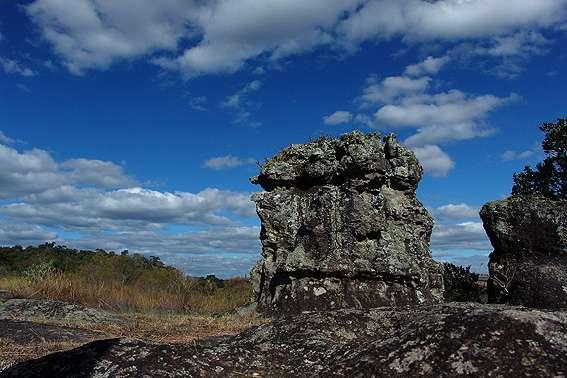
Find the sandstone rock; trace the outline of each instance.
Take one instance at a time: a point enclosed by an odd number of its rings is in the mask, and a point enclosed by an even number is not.
[[[266,190],[253,196],[262,225],[261,238],[263,248],[262,259],[252,271],[259,311],[269,314],[296,313],[306,310],[320,310],[412,305],[442,302],[442,289],[441,266],[432,260],[428,247],[433,221],[416,197],[415,192],[423,171],[413,153],[397,143],[393,134],[381,141],[379,135],[353,132],[336,139],[322,138],[307,144],[290,146],[265,162],[259,175],[252,178],[252,182],[259,184]]]
[[[115,339],[93,342],[68,352],[57,353],[32,361],[24,362],[2,373],[7,377],[65,376],[84,377],[227,377],[247,376],[276,377],[366,377],[370,376],[399,377],[418,376],[441,377],[468,376],[566,376],[567,369],[567,314],[563,312],[547,312],[497,305],[463,304],[452,303],[414,308],[381,308],[366,310],[349,309],[323,312],[310,312],[277,318],[270,323],[255,327],[236,336],[219,340],[207,341],[188,346],[150,344],[135,340]]]
[[[491,277],[488,284],[489,301],[501,303],[519,304],[537,308],[567,308],[567,200],[552,200],[538,196],[512,196],[507,199],[488,203],[481,210],[480,214],[494,250],[490,256],[489,270]]]

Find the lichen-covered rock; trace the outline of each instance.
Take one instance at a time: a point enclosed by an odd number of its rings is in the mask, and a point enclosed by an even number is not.
[[[463,304],[452,303],[414,308],[383,308],[360,310],[349,309],[324,312],[307,312],[297,315],[281,317],[232,337],[201,342],[193,345],[159,345],[124,339],[96,341],[71,351],[52,354],[43,358],[18,364],[2,374],[7,377],[228,377],[371,377],[407,377],[420,376],[437,377],[476,376],[511,377],[524,376],[566,376],[567,369],[567,314],[563,312],[547,312],[497,305]]]
[[[253,196],[262,225],[261,238],[263,247],[262,258],[252,272],[259,310],[267,314],[296,313],[306,310],[325,310],[343,308],[367,308],[381,306],[400,306],[442,302],[443,293],[440,265],[432,260],[428,247],[433,223],[432,219],[414,195],[423,170],[413,153],[397,143],[393,135],[386,137],[383,144],[378,134],[365,134],[353,132],[336,139],[323,138],[307,144],[290,146],[264,163],[259,175],[251,180],[266,190]]]
[[[553,200],[538,196],[512,196],[505,200],[490,202],[482,208],[480,213],[486,231],[494,248],[489,263],[490,279],[488,283],[489,302],[520,304],[530,307],[555,309],[560,308],[567,308],[567,200]]]
[[[10,299],[0,300],[0,320],[4,319],[25,320],[33,321],[44,320],[56,320],[60,322],[77,322],[106,323],[119,324],[124,322],[123,318],[117,315],[99,309],[87,308],[77,305],[58,301],[42,300],[22,298],[12,298]]]

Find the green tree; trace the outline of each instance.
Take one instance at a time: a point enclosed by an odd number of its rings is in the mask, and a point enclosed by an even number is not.
[[[482,286],[479,281],[479,275],[470,271],[470,266],[464,267],[445,262],[443,265],[443,277],[445,290],[444,293],[445,300],[448,302],[472,302],[485,303],[487,302],[485,289]]]
[[[522,172],[514,174],[514,184],[512,190],[512,194],[540,194],[553,199],[567,199],[567,118],[558,119],[556,123],[545,123],[539,127],[546,134],[542,144],[543,149],[547,156],[543,162],[538,163],[534,169],[527,165]]]

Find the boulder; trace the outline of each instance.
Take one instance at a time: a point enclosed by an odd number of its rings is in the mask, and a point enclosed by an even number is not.
[[[521,376],[565,376],[567,372],[567,318],[566,312],[548,312],[498,305],[464,304],[451,303],[410,308],[381,308],[362,310],[349,309],[321,312],[305,312],[300,314],[280,317],[270,322],[250,329],[236,336],[200,342],[192,345],[165,345],[146,343],[138,340],[116,339],[96,341],[70,351],[52,354],[42,358],[21,363],[3,372],[4,377],[188,377],[316,377],[407,377],[420,376],[435,377],[480,376],[508,377]]]
[[[443,301],[442,267],[432,260],[429,247],[433,221],[414,193],[422,176],[422,169],[413,152],[397,143],[394,135],[387,136],[382,143],[379,134],[365,134],[353,132],[336,139],[322,138],[306,144],[291,145],[264,163],[258,176],[251,178],[252,182],[261,185],[264,191],[253,196],[261,222],[262,258],[251,272],[259,311],[265,314],[299,313],[306,310],[328,310],[344,308],[367,308],[381,306],[400,306],[438,303]]]
[[[490,256],[489,268],[490,278],[488,284],[489,302],[514,304],[537,308],[567,308],[567,200],[552,200],[542,196],[511,196],[504,200],[491,202],[483,206],[480,215],[494,250]]]

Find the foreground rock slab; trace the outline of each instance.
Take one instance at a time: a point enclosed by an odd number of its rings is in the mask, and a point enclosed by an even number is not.
[[[269,315],[285,313],[291,314],[309,310],[328,310],[344,308],[368,308],[380,306],[403,306],[442,302],[443,291],[440,265],[432,260],[429,248],[433,220],[414,195],[423,171],[413,152],[398,144],[393,134],[382,141],[378,134],[365,134],[353,132],[336,139],[322,138],[306,144],[292,145],[264,163],[258,176],[251,179],[266,191],[253,196],[262,225],[261,240],[263,248],[262,259],[252,271],[259,311]]]
[[[506,303],[537,308],[547,308],[552,309],[567,308],[567,200],[552,200],[538,196],[514,196],[501,201],[490,202],[483,207],[480,214],[486,231],[494,248],[489,261],[490,278],[488,288],[489,302]]]
[[[399,376],[420,376],[443,377],[464,375],[475,376],[566,376],[567,370],[567,314],[563,312],[548,312],[497,305],[463,304],[452,303],[404,309],[380,308],[365,310],[342,310],[323,312],[311,312],[280,318],[230,338],[211,340],[190,346],[148,344],[139,341],[114,339],[93,342],[68,352],[56,353],[40,359],[19,364],[3,373],[6,377],[66,376],[82,377],[125,377],[148,376],[172,377],[193,376],[200,377],[223,376],[302,377],[323,376],[336,377]]]

